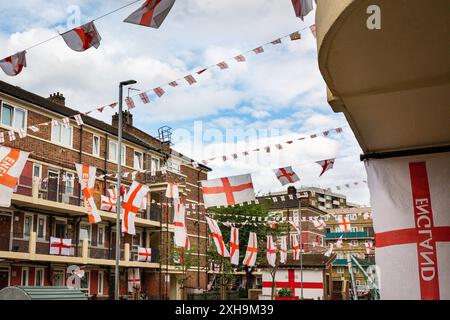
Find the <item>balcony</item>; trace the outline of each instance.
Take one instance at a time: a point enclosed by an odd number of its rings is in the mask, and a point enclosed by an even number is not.
[[[182,185],[186,183],[186,176],[171,171],[167,171],[166,174],[163,174],[159,171],[158,171],[154,173],[153,174],[149,172],[145,173],[144,181],[146,184],[155,185],[164,185],[168,183],[182,184]]]
[[[328,239],[337,239],[341,237],[341,235],[343,239],[349,239],[368,238],[373,238],[373,236],[371,236],[367,233],[369,232],[330,232],[325,234],[327,240]]]
[[[39,209],[45,211],[56,211],[75,216],[80,216],[87,215],[87,210],[84,204],[84,200],[79,194],[78,181],[74,182],[75,187],[67,185],[66,182],[53,181],[44,183],[22,176],[12,198],[12,202],[16,205],[28,210]],[[146,227],[160,227],[159,219],[161,215],[157,208],[152,208],[148,207],[147,212],[143,211],[139,212],[136,217],[135,222],[137,226]],[[98,211],[102,220],[114,222],[116,219],[116,213],[99,210]],[[98,209],[101,206],[99,194],[94,194],[94,199]]]
[[[347,266],[347,259],[335,259],[332,264],[334,266]],[[358,259],[359,263],[363,266],[367,266],[371,264],[370,263],[369,259]],[[353,264],[351,265],[356,266],[356,264],[353,260],[352,262]]]
[[[32,232],[27,239],[15,239],[23,234],[17,235],[11,234],[0,236],[0,243],[9,243],[10,245],[0,247],[0,259],[7,259],[25,261],[38,261],[58,263],[84,265],[88,264],[93,265],[114,266],[115,264],[113,257],[109,258],[109,248],[102,249],[103,253],[100,255],[94,252],[97,248],[90,247],[87,239],[82,240],[81,246],[72,245],[71,256],[49,255],[50,247],[49,242],[41,242],[37,241],[35,232]],[[121,252],[121,258],[119,262],[119,266],[126,267],[153,268],[159,268],[159,263],[153,262],[150,263],[134,261],[130,251],[130,244],[125,242],[124,248]],[[158,250],[154,248],[155,252],[155,260],[159,260]],[[3,241],[6,236],[8,236],[8,241]]]

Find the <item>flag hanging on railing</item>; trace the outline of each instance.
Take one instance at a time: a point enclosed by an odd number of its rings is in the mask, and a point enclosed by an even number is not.
[[[93,224],[97,223],[101,221],[101,219],[96,206],[93,196],[96,177],[96,168],[92,166],[75,163],[76,170],[78,175],[82,193],[85,199],[85,204],[87,208],[87,211],[90,223]]]
[[[19,179],[29,156],[28,152],[21,151],[17,149],[6,147],[1,146],[0,149],[0,207],[11,207],[11,200],[14,189],[17,187]]]

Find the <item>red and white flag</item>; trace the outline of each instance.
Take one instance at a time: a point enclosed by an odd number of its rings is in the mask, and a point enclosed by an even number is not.
[[[141,286],[140,273],[139,268],[129,268],[128,271],[128,292],[133,292],[139,290],[140,286]]]
[[[363,215],[364,220],[373,219],[372,212],[368,211],[369,212],[365,212]]]
[[[128,109],[132,109],[135,108],[135,104],[132,98],[131,97],[127,97],[125,100],[126,106],[127,104]]]
[[[341,231],[342,232],[350,232],[351,230],[351,224],[347,217],[342,215],[340,215],[337,217],[337,221],[340,229]]]
[[[370,254],[372,249],[373,249],[373,242],[371,241],[366,241],[364,245],[365,245],[367,255],[368,254]]]
[[[231,227],[230,238],[230,258],[231,264],[238,265],[239,265],[239,256],[240,252],[239,247],[239,229],[234,227]]]
[[[326,225],[324,220],[320,218],[316,218],[312,220],[315,228],[317,228],[319,230],[323,230]]]
[[[217,65],[221,70],[226,69],[230,68],[229,67],[227,63],[223,61],[223,62],[218,63]]]
[[[151,248],[138,247],[138,261],[143,262],[151,262],[151,254],[152,256]]]
[[[124,22],[155,28],[159,28],[163,22],[170,11],[176,0],[146,0],[144,4],[140,8],[134,12],[124,20]]]
[[[11,200],[14,190],[17,186],[18,182],[28,158],[29,154],[28,152],[24,152],[17,149],[10,148],[8,147],[0,146],[0,207],[11,207]]]
[[[140,97],[142,102],[145,104],[146,104],[150,103],[150,99],[147,93],[143,92],[144,93],[140,93],[139,96]]]
[[[188,239],[187,232],[185,217],[186,210],[185,209],[185,205],[182,203],[178,203],[174,204],[174,222],[173,220],[174,228],[174,242],[175,246],[183,248],[186,248]]]
[[[172,183],[168,183],[166,190],[166,197],[172,199],[179,199],[179,190],[178,185]]]
[[[294,183],[300,180],[296,173],[293,170],[291,166],[288,167],[276,169],[274,171],[276,176],[280,182],[283,186],[289,184]]]
[[[256,54],[260,54],[264,52],[264,48],[261,46],[259,47],[258,47],[254,49],[253,50],[254,53]]]
[[[333,168],[333,166],[335,161],[334,157],[333,159],[329,159],[321,161],[317,161],[316,163],[320,165],[322,168],[322,170],[319,176],[319,177],[321,176],[327,171]]]
[[[71,239],[64,239],[60,238],[50,237],[50,255],[55,255],[70,256],[71,243]]]
[[[211,236],[214,240],[215,245],[219,254],[223,257],[229,257],[230,255],[227,249],[223,240],[222,234],[216,220],[206,217],[206,219],[209,229],[211,233]]]
[[[291,235],[291,243],[293,254],[293,260],[299,260],[300,254],[299,236],[295,234],[296,235]]]
[[[283,236],[279,238],[281,239],[280,249],[280,263],[284,264],[285,262],[286,264],[287,256],[287,236]]]
[[[189,83],[187,84],[192,85],[198,82],[196,80],[192,75],[187,75],[189,76],[185,76],[184,79]]]
[[[235,176],[209,180],[205,180],[201,181],[203,191],[204,203],[206,208],[214,206],[229,206],[255,200],[255,195],[252,180],[250,174]]]
[[[333,251],[334,246],[332,242],[331,244],[330,242],[329,247],[325,253],[324,254],[325,256],[330,257]]]
[[[101,219],[96,206],[93,196],[96,177],[96,168],[92,166],[79,164],[76,163],[75,165],[81,187],[81,191],[85,199],[85,204],[87,208],[87,211],[90,223],[93,224],[97,223],[101,221]]]
[[[249,236],[248,245],[246,251],[246,252],[243,263],[247,266],[249,267],[253,267],[255,265],[257,256],[257,237],[256,233],[252,232],[250,232]]]
[[[381,299],[444,300],[450,300],[450,182],[450,152],[427,155],[382,159],[373,159],[365,162],[372,207],[375,234],[376,262],[381,274],[380,281],[380,291]]]
[[[61,35],[67,45],[73,50],[78,52],[82,52],[92,47],[97,49],[100,45],[101,37],[96,28],[94,22],[90,22],[64,33]]]
[[[26,61],[26,51],[22,51],[15,54],[11,56],[7,57],[2,60],[0,60],[0,68],[9,76],[15,76],[19,74],[23,69],[23,68],[27,66]]]
[[[101,210],[104,210],[110,212],[116,212],[117,210],[117,197],[116,191],[115,187],[114,189],[107,189],[109,196],[107,196],[101,195]]]
[[[134,180],[128,192],[125,196],[122,203],[123,212],[122,215],[122,232],[129,233],[127,234],[135,235],[135,217],[140,209],[143,199],[148,192],[148,186],[139,183]]]
[[[273,267],[275,267],[276,257],[276,246],[273,241],[273,239],[271,235],[268,235],[267,238],[267,249],[266,253],[268,264]]]
[[[234,59],[238,62],[245,62],[246,60],[245,56],[243,55],[237,55],[239,56],[235,56]]]
[[[303,20],[305,16],[309,14],[313,9],[313,4],[312,0],[292,0],[292,2],[295,12],[296,16]]]
[[[84,123],[80,114],[76,115],[74,117],[77,124],[78,125],[80,126],[84,124]]]
[[[162,87],[158,87],[153,89],[154,92],[159,98],[163,96],[165,93],[164,89],[160,88]]]

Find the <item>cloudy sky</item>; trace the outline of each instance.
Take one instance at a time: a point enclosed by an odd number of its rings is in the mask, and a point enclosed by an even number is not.
[[[348,125],[343,115],[333,113],[326,101],[325,85],[318,69],[315,39],[307,29],[314,21],[314,12],[309,14],[304,21],[296,18],[290,0],[178,0],[160,29],[146,28],[122,22],[141,2],[94,22],[102,37],[101,47],[81,53],[70,50],[60,37],[28,51],[27,58],[28,67],[17,77],[9,77],[0,72],[0,79],[44,96],[60,90],[65,96],[67,105],[78,110],[85,111],[117,101],[119,81],[134,79],[139,81],[135,88],[146,91],[169,82],[280,37],[303,28],[301,41],[284,40],[282,45],[268,46],[262,55],[248,54],[246,63],[229,62],[230,68],[223,71],[214,68],[197,77],[198,83],[192,86],[184,84],[172,90],[168,89],[166,95],[145,105],[136,100],[137,108],[133,110],[135,125],[155,136],[159,127],[167,125],[173,128],[175,146],[177,150],[198,160],[247,150],[338,127]],[[300,186],[331,187],[366,179],[365,169],[359,159],[360,149],[350,129],[344,126],[344,134],[297,142],[269,155],[256,154],[244,160],[223,162],[215,161],[208,164],[213,169],[210,178],[251,172],[258,192],[265,192],[283,190],[270,169],[291,165],[301,178]],[[0,55],[8,56],[58,34],[77,24],[85,23],[132,1],[121,0],[71,0],[17,0],[0,3]],[[349,201],[369,205],[369,190],[363,186],[336,191],[347,195]],[[335,169],[318,178],[321,169],[314,161],[337,157]],[[94,117],[110,122],[112,113],[109,109],[102,114],[92,113]]]

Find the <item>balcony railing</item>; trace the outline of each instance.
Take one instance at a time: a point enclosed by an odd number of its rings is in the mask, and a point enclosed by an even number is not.
[[[332,264],[334,266],[347,266],[347,259],[335,259]],[[369,259],[358,259],[359,263],[364,266],[366,266],[370,265],[370,263]],[[352,262],[353,266],[356,266],[356,264],[353,260]]]
[[[328,239],[337,239],[341,237],[341,235],[343,239],[347,239],[364,238],[368,238],[372,237],[367,233],[369,232],[330,232],[325,234],[327,240]]]
[[[185,184],[186,180],[185,176],[169,171],[166,172],[166,174],[163,174],[159,171],[158,171],[154,173],[149,172],[145,173],[145,183],[152,184],[160,184],[169,182],[170,183]]]

